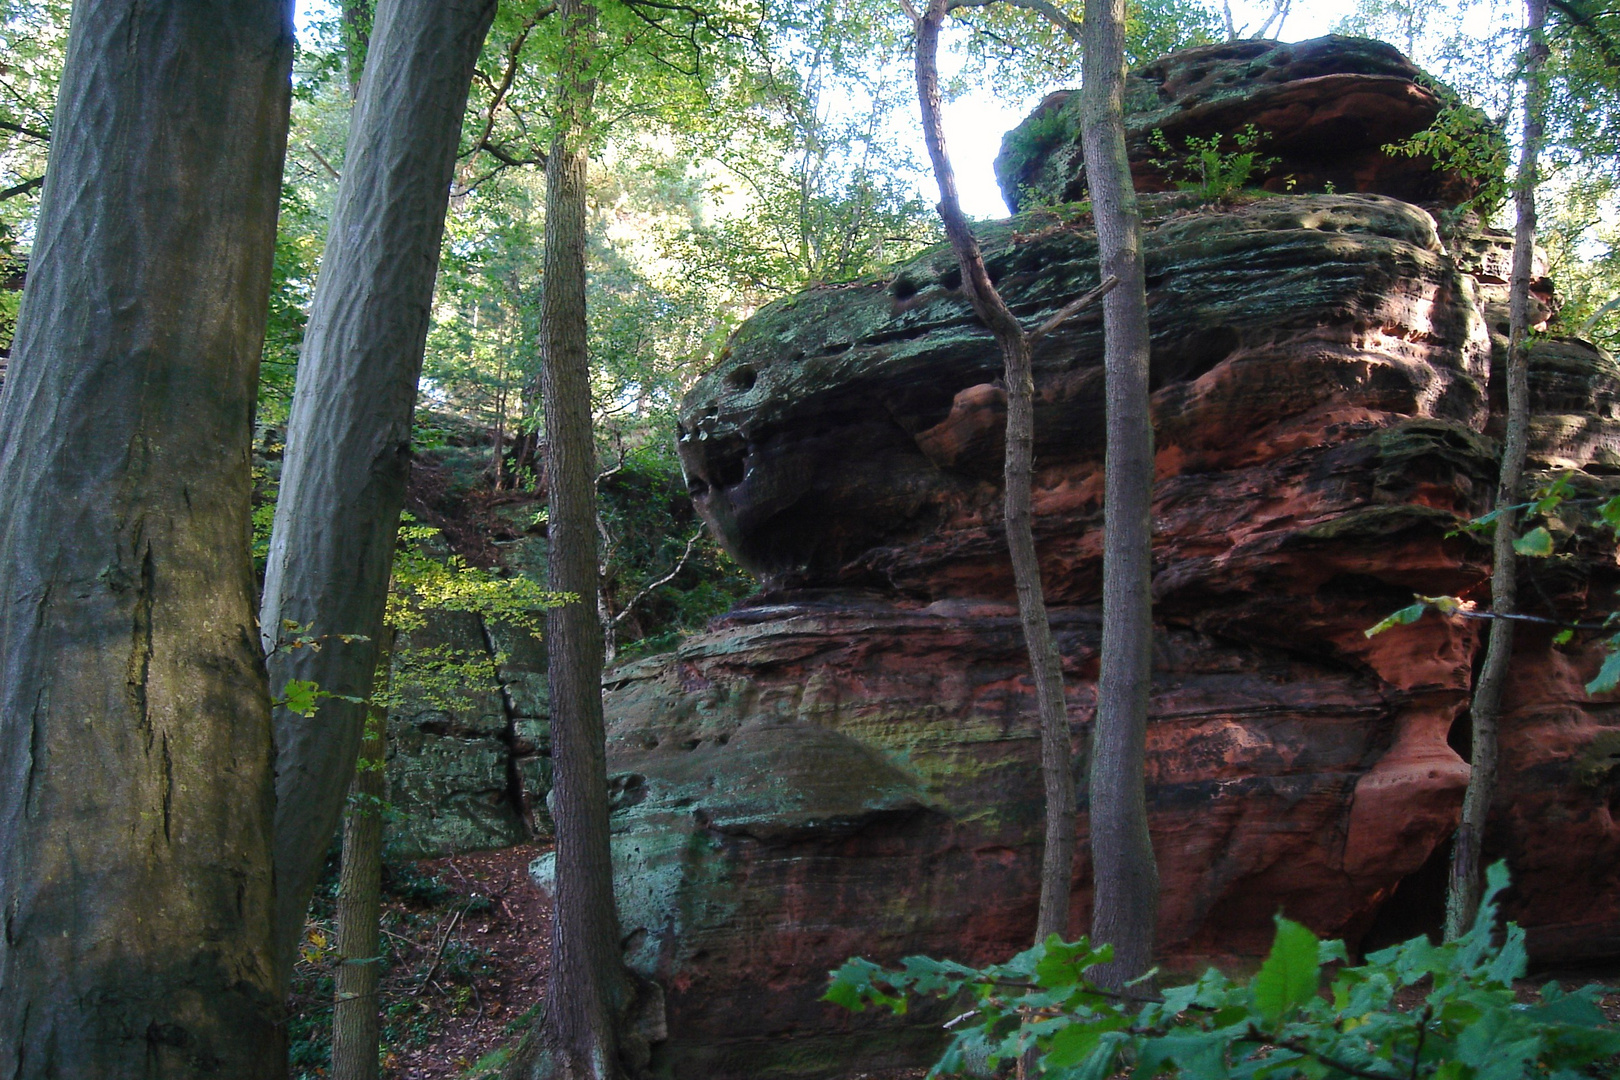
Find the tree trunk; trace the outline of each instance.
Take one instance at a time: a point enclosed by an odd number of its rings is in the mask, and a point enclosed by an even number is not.
[[[410,453],[412,421],[450,184],[472,68],[494,13],[495,0],[384,0],[378,11],[299,368],[259,619],[276,697],[291,679],[311,680],[323,691],[364,700],[370,691]],[[277,710],[276,932],[283,979],[288,977],[316,878],[339,819],[358,748],[366,707],[358,702],[327,697],[313,718]],[[277,647],[289,621],[324,639],[318,649]],[[368,640],[343,644],[339,634],[364,635]]]
[[[50,169],[0,419],[0,961],[0,1051],[12,1080],[285,1076],[285,1039],[271,938],[272,743],[266,678],[254,627],[254,577],[248,550],[251,422],[265,324],[288,114],[293,36],[290,0],[199,1],[185,4],[76,3],[56,114]]]
[[[1536,230],[1535,188],[1544,123],[1545,88],[1540,75],[1549,51],[1544,36],[1548,0],[1526,0],[1530,40],[1525,71],[1524,130],[1515,195],[1517,217],[1510,288],[1510,326],[1506,381],[1508,412],[1496,501],[1497,513],[1493,544],[1492,611],[1507,615],[1516,612],[1516,564],[1517,512],[1510,508],[1517,502],[1524,468],[1529,420],[1528,363],[1529,297]],[[1454,846],[1447,898],[1445,937],[1451,941],[1466,932],[1474,921],[1483,891],[1482,843],[1497,780],[1498,730],[1503,688],[1512,652],[1514,621],[1497,618],[1491,622],[1485,661],[1471,703],[1472,743],[1471,771]]]
[[[378,992],[382,965],[380,928],[383,814],[386,786],[387,707],[373,704],[369,709],[343,824],[340,880],[337,902],[337,948],[340,960],[335,989],[332,1061],[334,1080],[376,1080],[379,1074],[380,1021]],[[376,681],[386,690],[393,653],[394,630],[385,630]]]
[[[1029,339],[989,278],[982,256],[959,202],[953,170],[944,142],[937,64],[938,37],[947,9],[947,0],[933,0],[917,24],[916,73],[925,138],[941,194],[939,211],[962,272],[964,286],[977,315],[991,330],[1002,356],[1008,403],[1004,473],[1004,522],[1022,626],[1034,678],[1041,736],[1045,808],[1045,831],[1036,940],[1067,932],[1076,824],[1073,757],[1062,677],[1061,658],[1050,630],[1033,536],[1032,507],[1033,441],[1033,380]]]
[[[542,406],[546,431],[545,464],[548,481],[548,589],[576,597],[546,613],[554,782],[550,800],[556,835],[553,941],[545,1007],[507,1074],[532,1080],[612,1080],[637,1074],[646,1064],[646,1041],[627,1037],[630,1014],[644,996],[623,963],[613,888],[601,685],[604,639],[597,609],[596,459],[592,423],[586,312],[587,161],[595,88],[591,73],[597,17],[595,7],[577,0],[559,0],[562,38],[555,135],[547,157],[542,312]]]
[[[351,98],[358,98],[373,21],[373,0],[341,0],[341,35],[344,48],[347,75]]]
[[[1103,610],[1103,639],[1089,788],[1094,885],[1092,939],[1113,945],[1116,959],[1097,973],[1104,985],[1118,986],[1150,969],[1155,938],[1158,876],[1146,815],[1144,757],[1152,653],[1151,576],[1151,506],[1154,459],[1149,394],[1149,337],[1136,201],[1125,147],[1123,113],[1125,0],[1086,0],[1083,59],[1083,149],[1103,272],[1121,283],[1104,301],[1106,436]]]

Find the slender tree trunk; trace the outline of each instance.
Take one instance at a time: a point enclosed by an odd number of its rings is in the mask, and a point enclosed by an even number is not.
[[[1101,982],[1115,987],[1151,968],[1159,883],[1146,812],[1144,757],[1152,654],[1151,575],[1151,504],[1154,461],[1149,394],[1149,338],[1137,206],[1125,147],[1123,113],[1125,0],[1086,0],[1083,59],[1083,148],[1103,271],[1121,283],[1104,301],[1106,433],[1103,613],[1103,639],[1090,777],[1090,826],[1094,879],[1092,940],[1114,945],[1115,961],[1098,972]]]
[[[380,1019],[378,995],[382,963],[380,925],[383,819],[386,791],[387,706],[374,704],[369,709],[343,824],[341,866],[337,907],[337,947],[340,960],[335,989],[332,1062],[334,1080],[376,1080],[379,1074]],[[375,681],[386,691],[395,635],[391,628],[385,631]]]
[[[1033,380],[1029,339],[991,282],[979,248],[959,202],[953,170],[944,142],[937,65],[938,36],[947,11],[947,0],[933,0],[917,24],[916,73],[925,138],[941,193],[939,211],[962,272],[964,285],[975,310],[993,333],[1003,359],[1008,405],[1004,475],[1004,520],[1021,621],[1034,678],[1040,724],[1045,798],[1045,831],[1036,940],[1067,932],[1076,824],[1073,760],[1060,657],[1047,617],[1032,524],[1033,422]]]
[[[557,837],[551,970],[544,1010],[508,1074],[538,1080],[613,1080],[634,1074],[646,1061],[626,1052],[625,1027],[638,987],[623,964],[613,888],[601,684],[604,642],[597,610],[596,458],[592,423],[586,314],[587,151],[593,114],[596,8],[579,0],[559,0],[557,15],[563,20],[556,135],[548,152],[542,309],[542,405],[546,431],[545,460],[548,482],[548,588],[576,598],[546,612],[554,778],[551,805]]]
[[[51,162],[8,380],[0,404],[0,993],[0,1055],[11,1080],[285,1076],[285,1038],[270,935],[272,756],[269,697],[254,625],[254,577],[248,553],[251,423],[265,322],[289,103],[293,33],[289,0],[138,4],[76,3],[56,114]]]
[[[1516,564],[1517,512],[1509,508],[1517,502],[1525,463],[1529,416],[1528,365],[1529,297],[1536,229],[1535,189],[1546,99],[1541,74],[1548,52],[1544,34],[1548,0],[1526,0],[1529,41],[1525,68],[1524,129],[1515,195],[1517,215],[1513,265],[1510,283],[1510,327],[1507,367],[1508,414],[1499,475],[1493,548],[1492,610],[1502,614],[1516,613]],[[1445,934],[1448,941],[1463,935],[1473,923],[1483,891],[1481,860],[1483,840],[1497,779],[1498,731],[1503,687],[1512,653],[1514,622],[1508,619],[1491,620],[1485,662],[1471,702],[1472,767],[1454,847],[1448,889]]]
[[[341,11],[343,43],[351,98],[358,98],[373,21],[373,0],[342,0]]]
[[[310,680],[327,692],[364,700],[370,692],[410,454],[412,420],[452,172],[472,68],[494,13],[495,0],[384,0],[379,7],[299,368],[259,620],[276,697],[291,679]],[[276,932],[283,979],[288,978],[315,880],[339,819],[361,736],[365,705],[328,697],[314,718],[277,710]],[[288,622],[326,639],[319,649],[276,647]],[[365,635],[368,640],[342,643],[339,634]]]

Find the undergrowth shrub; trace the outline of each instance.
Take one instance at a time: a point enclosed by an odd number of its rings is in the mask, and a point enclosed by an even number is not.
[[[1065,1080],[1101,1080],[1129,1067],[1135,1080],[1164,1076],[1195,1080],[1241,1080],[1275,1078],[1398,1080],[1565,1080],[1614,1075],[1620,1034],[1598,1006],[1599,986],[1568,992],[1550,981],[1529,1004],[1516,1001],[1514,983],[1526,973],[1524,931],[1510,922],[1497,941],[1496,900],[1508,882],[1501,863],[1490,868],[1488,893],[1468,934],[1439,946],[1422,937],[1368,955],[1363,964],[1351,966],[1343,941],[1320,941],[1308,928],[1279,916],[1271,953],[1252,979],[1239,982],[1211,968],[1198,981],[1157,994],[1105,992],[1087,978],[1088,969],[1111,959],[1111,947],[1061,941],[1056,935],[1006,962],[978,969],[925,957],[907,957],[896,971],[856,958],[834,971],[826,999],[858,1012],[873,1004],[904,1014],[913,995],[963,999],[964,1013],[949,1023],[949,1042],[929,1077],[994,1076],[1032,1050],[1037,1075]]]

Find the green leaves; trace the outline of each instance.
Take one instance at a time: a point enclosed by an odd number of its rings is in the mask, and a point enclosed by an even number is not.
[[[1288,1013],[1316,997],[1320,973],[1318,952],[1319,940],[1309,929],[1300,924],[1277,916],[1277,932],[1271,952],[1253,980],[1252,987],[1256,1012],[1268,1024],[1274,1024]]]
[[[1368,639],[1399,625],[1409,625],[1419,620],[1429,606],[1426,602],[1420,601],[1395,612],[1365,631],[1364,634]]]
[[[930,1077],[998,1075],[997,1068],[1032,1048],[1041,1076],[1057,1080],[1104,1080],[1132,1061],[1135,1078],[1189,1080],[1339,1080],[1351,1076],[1412,1080],[1521,1080],[1526,1077],[1576,1080],[1620,1054],[1620,1034],[1597,1009],[1597,986],[1566,994],[1555,982],[1542,990],[1540,1004],[1519,1004],[1514,987],[1525,971],[1524,932],[1514,924],[1498,930],[1496,903],[1508,880],[1500,862],[1487,870],[1488,887],[1473,927],[1459,940],[1436,945],[1423,936],[1376,953],[1352,968],[1342,941],[1321,941],[1305,926],[1279,916],[1272,950],[1254,978],[1244,985],[1211,968],[1199,980],[1145,1001],[1102,992],[1085,977],[1090,966],[1107,960],[1108,950],[1052,938],[1002,964],[975,969],[953,962],[911,956],[896,970],[852,959],[836,972],[825,999],[855,1010],[879,1003],[900,1014],[911,994],[972,998],[973,1007],[953,1021],[949,1042]],[[1421,1006],[1397,1008],[1397,990],[1423,984]],[[1327,997],[1319,993],[1324,964],[1338,962]]]
[[[1587,693],[1594,696],[1614,692],[1620,685],[1620,652],[1610,651],[1606,656],[1598,674],[1584,687]]]
[[[275,707],[280,707],[305,717],[311,717],[317,712],[319,700],[334,699],[363,704],[364,699],[356,696],[339,694],[321,690],[318,683],[313,680],[288,680],[284,688],[284,697],[271,703]]]
[[[284,698],[276,704],[306,718],[315,715],[319,693],[318,685],[315,681],[302,680],[289,680],[284,689]]]
[[[1554,554],[1555,548],[1551,533],[1543,526],[1538,526],[1513,541],[1513,549],[1520,555],[1536,557],[1548,557]]]

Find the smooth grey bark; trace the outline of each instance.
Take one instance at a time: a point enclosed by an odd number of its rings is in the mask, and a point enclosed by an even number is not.
[[[11,1080],[285,1076],[285,1038],[271,942],[272,738],[267,684],[254,621],[254,578],[248,551],[251,423],[265,322],[288,116],[293,35],[290,0],[141,4],[80,1],[74,8],[43,202],[0,420],[0,1057]]]
[[[1036,942],[1052,934],[1067,935],[1076,827],[1074,764],[1063,683],[1061,657],[1050,629],[1033,534],[1032,507],[1033,443],[1033,379],[1029,339],[989,278],[980,250],[959,200],[953,168],[945,146],[937,65],[938,37],[948,9],[947,0],[932,0],[917,22],[915,68],[924,134],[941,196],[938,209],[962,273],[964,288],[977,315],[991,330],[1002,356],[1008,403],[1004,465],[1004,523],[1022,626],[1034,680],[1041,737],[1045,824]]]
[[[1114,946],[1114,962],[1098,970],[1099,983],[1116,987],[1151,968],[1159,882],[1148,824],[1145,794],[1145,743],[1152,656],[1151,569],[1151,512],[1154,459],[1149,390],[1149,336],[1137,206],[1125,145],[1123,117],[1125,0],[1086,0],[1084,22],[1082,143],[1103,272],[1121,283],[1104,300],[1106,434],[1102,649],[1090,772],[1090,829],[1094,882],[1092,940]]]
[[[354,766],[377,655],[394,545],[409,464],[412,422],[449,191],[471,73],[495,9],[495,0],[383,0],[378,9],[297,375],[259,619],[275,697],[280,700],[290,679],[314,681],[329,696],[312,718],[277,709],[276,934],[282,978],[288,979],[315,880],[339,820]],[[288,622],[323,640],[319,649],[286,647]],[[364,635],[368,640],[344,643],[335,635]]]
[[[1549,52],[1544,32],[1548,0],[1526,0],[1529,40],[1525,66],[1524,125],[1515,195],[1517,215],[1510,286],[1510,325],[1506,385],[1508,410],[1495,507],[1497,514],[1493,541],[1492,612],[1505,615],[1516,614],[1516,574],[1517,504],[1525,463],[1529,422],[1528,365],[1529,299],[1537,221],[1535,198],[1539,152],[1544,130],[1546,91],[1541,73]],[[1446,908],[1445,938],[1452,941],[1468,931],[1476,916],[1483,891],[1482,846],[1498,772],[1498,729],[1504,685],[1512,652],[1515,621],[1501,617],[1491,621],[1485,660],[1471,702],[1472,745],[1470,777],[1453,849]]]
[[[546,612],[554,780],[550,803],[556,833],[553,935],[548,991],[542,1012],[506,1072],[524,1080],[617,1080],[642,1073],[649,1057],[644,1012],[661,1013],[661,995],[631,975],[623,962],[613,888],[601,683],[604,655],[603,627],[597,611],[598,565],[595,482],[597,474],[590,392],[586,294],[587,182],[588,146],[593,118],[596,8],[579,0],[559,0],[562,37],[555,134],[548,153],[542,307],[542,406],[545,424],[544,459],[548,498],[548,588],[575,598]]]

